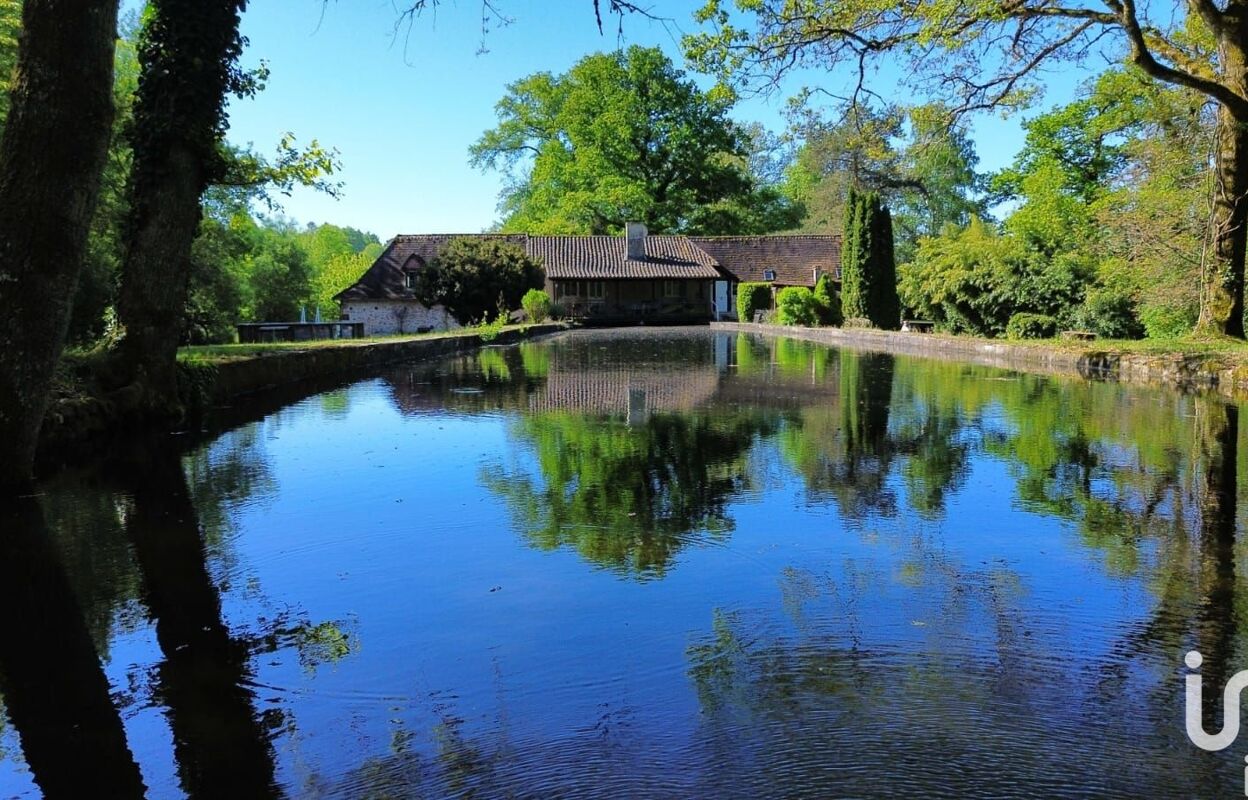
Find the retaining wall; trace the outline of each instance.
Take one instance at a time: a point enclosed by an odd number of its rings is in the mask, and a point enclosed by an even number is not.
[[[1000,368],[1074,376],[1088,379],[1171,386],[1180,390],[1214,392],[1239,400],[1248,399],[1248,363],[1224,354],[1190,354],[1115,353],[1096,349],[1094,344],[1076,350],[1035,344],[985,340],[936,334],[907,333],[853,328],[809,328],[749,323],[714,322],[711,328],[814,341],[840,347],[967,362]]]

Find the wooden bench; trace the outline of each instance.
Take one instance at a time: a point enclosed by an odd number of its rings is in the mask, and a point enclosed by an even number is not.
[[[1060,337],[1064,339],[1081,340],[1090,341],[1096,339],[1096,333],[1088,331],[1070,330],[1060,331]]]
[[[901,326],[901,332],[931,333],[934,329],[934,321],[918,320],[903,320]]]

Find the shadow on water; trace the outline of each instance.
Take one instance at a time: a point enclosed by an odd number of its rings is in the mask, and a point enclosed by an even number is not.
[[[6,614],[6,633],[0,637],[0,689],[10,721],[19,734],[23,756],[37,784],[47,798],[78,798],[88,796],[143,797],[144,788],[138,767],[128,747],[122,722],[110,696],[110,689],[84,617],[52,541],[38,497],[6,502],[0,515],[0,606]]]
[[[182,787],[193,798],[277,796],[272,751],[267,732],[258,721],[252,692],[247,688],[249,649],[247,643],[233,638],[222,619],[220,595],[208,572],[202,532],[177,452],[164,449],[127,460],[120,472],[134,506],[124,525],[143,579],[143,600],[149,610],[164,659],[158,666],[160,698],[167,707]]]

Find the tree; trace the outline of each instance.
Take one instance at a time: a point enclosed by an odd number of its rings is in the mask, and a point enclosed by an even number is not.
[[[965,225],[973,215],[985,213],[982,200],[978,197],[981,179],[975,169],[978,159],[968,131],[939,104],[851,108],[832,120],[807,105],[808,98],[799,98],[791,115],[791,135],[803,141],[787,168],[782,189],[808,212],[801,229],[812,232],[841,231],[850,186],[878,192],[895,213],[900,261],[908,260],[920,235],[935,235],[946,223]]]
[[[728,228],[725,217],[755,229],[781,223],[770,221],[783,214],[784,197],[764,191],[749,174],[745,134],[726,117],[730,103],[698,89],[660,50],[633,46],[624,52],[586,56],[563,75],[538,73],[514,82],[496,107],[499,123],[469,149],[474,167],[503,170],[509,181],[500,198],[504,230],[562,234],[603,234],[621,231],[627,221],[640,221],[657,232],[698,232]]]
[[[188,288],[192,245],[201,221],[200,199],[210,184],[227,173],[219,145],[227,124],[225,101],[227,91],[244,96],[255,92],[264,76],[243,72],[236,63],[244,44],[237,27],[247,0],[154,0],[147,7],[138,47],[141,69],[130,136],[134,160],[129,183],[130,205],[118,313],[126,331],[119,350],[125,377],[141,407],[164,413],[177,408],[176,358]]]
[[[708,0],[699,13],[700,20],[713,22],[714,30],[685,38],[686,52],[700,67],[748,84],[760,76],[772,81],[790,70],[817,65],[829,69],[848,64],[859,78],[849,98],[852,103],[871,93],[865,78],[878,57],[904,58],[903,72],[909,88],[947,97],[955,113],[1016,107],[1028,100],[1043,79],[1042,68],[1055,62],[1078,61],[1094,54],[1121,57],[1155,80],[1191,89],[1218,103],[1215,197],[1211,228],[1212,256],[1205,265],[1199,332],[1243,337],[1244,263],[1248,240],[1248,26],[1243,23],[1248,7],[1246,0],[1191,0],[1174,8],[1136,4],[1136,0],[1101,0],[1100,4],[1037,0],[1018,0],[947,4],[907,0],[884,7],[862,0],[814,5],[783,0],[735,0],[736,7],[754,18],[752,31],[736,25],[723,0]]]
[[[871,248],[870,238],[872,231],[866,223],[862,197],[852,186],[848,193],[844,221],[841,256],[842,284],[842,311],[846,319],[868,319],[871,274],[868,270],[868,261]]]
[[[74,289],[81,270],[86,240],[99,192],[114,114],[112,98],[114,46],[117,22],[117,4],[95,0],[24,0],[22,21],[23,33],[0,152],[0,305],[4,310],[0,322],[0,444],[0,490],[15,487],[29,478],[53,372],[63,347]]]
[[[842,240],[842,308],[846,318],[865,318],[878,328],[894,329],[900,325],[900,303],[898,295],[891,215],[876,193],[863,194],[850,188],[845,228]]]
[[[501,242],[487,239],[461,238],[451,241],[420,274],[416,296],[428,306],[441,304],[462,324],[490,319],[497,313],[518,308],[525,293],[530,289],[541,288],[545,277],[541,265],[527,256],[521,248]]]

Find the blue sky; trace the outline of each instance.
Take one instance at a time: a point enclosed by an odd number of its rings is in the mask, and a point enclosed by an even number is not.
[[[495,122],[493,108],[509,83],[535,71],[563,72],[586,53],[614,49],[619,43],[613,27],[600,37],[593,20],[591,0],[503,0],[500,4],[514,21],[506,26],[492,25],[484,40],[489,52],[477,53],[482,42],[480,4],[475,0],[452,0],[395,35],[396,0],[253,0],[243,19],[243,32],[250,40],[247,63],[267,60],[273,73],[267,89],[255,99],[232,103],[230,139],[270,153],[283,133],[291,130],[302,142],[314,138],[341,151],[345,192],[340,201],[302,190],[283,202],[285,214],[301,222],[331,222],[375,232],[384,240],[398,233],[476,232],[493,223],[501,176],[478,172],[467,164],[467,147]],[[680,64],[679,32],[693,30],[692,13],[700,0],[655,0],[654,7],[677,22],[679,31],[639,18],[626,18],[623,43],[661,47]],[[732,115],[741,121],[758,121],[780,132],[785,98],[810,82],[835,90],[845,85],[846,76],[809,72],[785,86],[781,95],[742,101]],[[986,116],[974,121],[982,168],[991,169],[1006,165],[1023,141],[1018,121]],[[1080,73],[1055,74],[1046,103],[1067,99]]]

